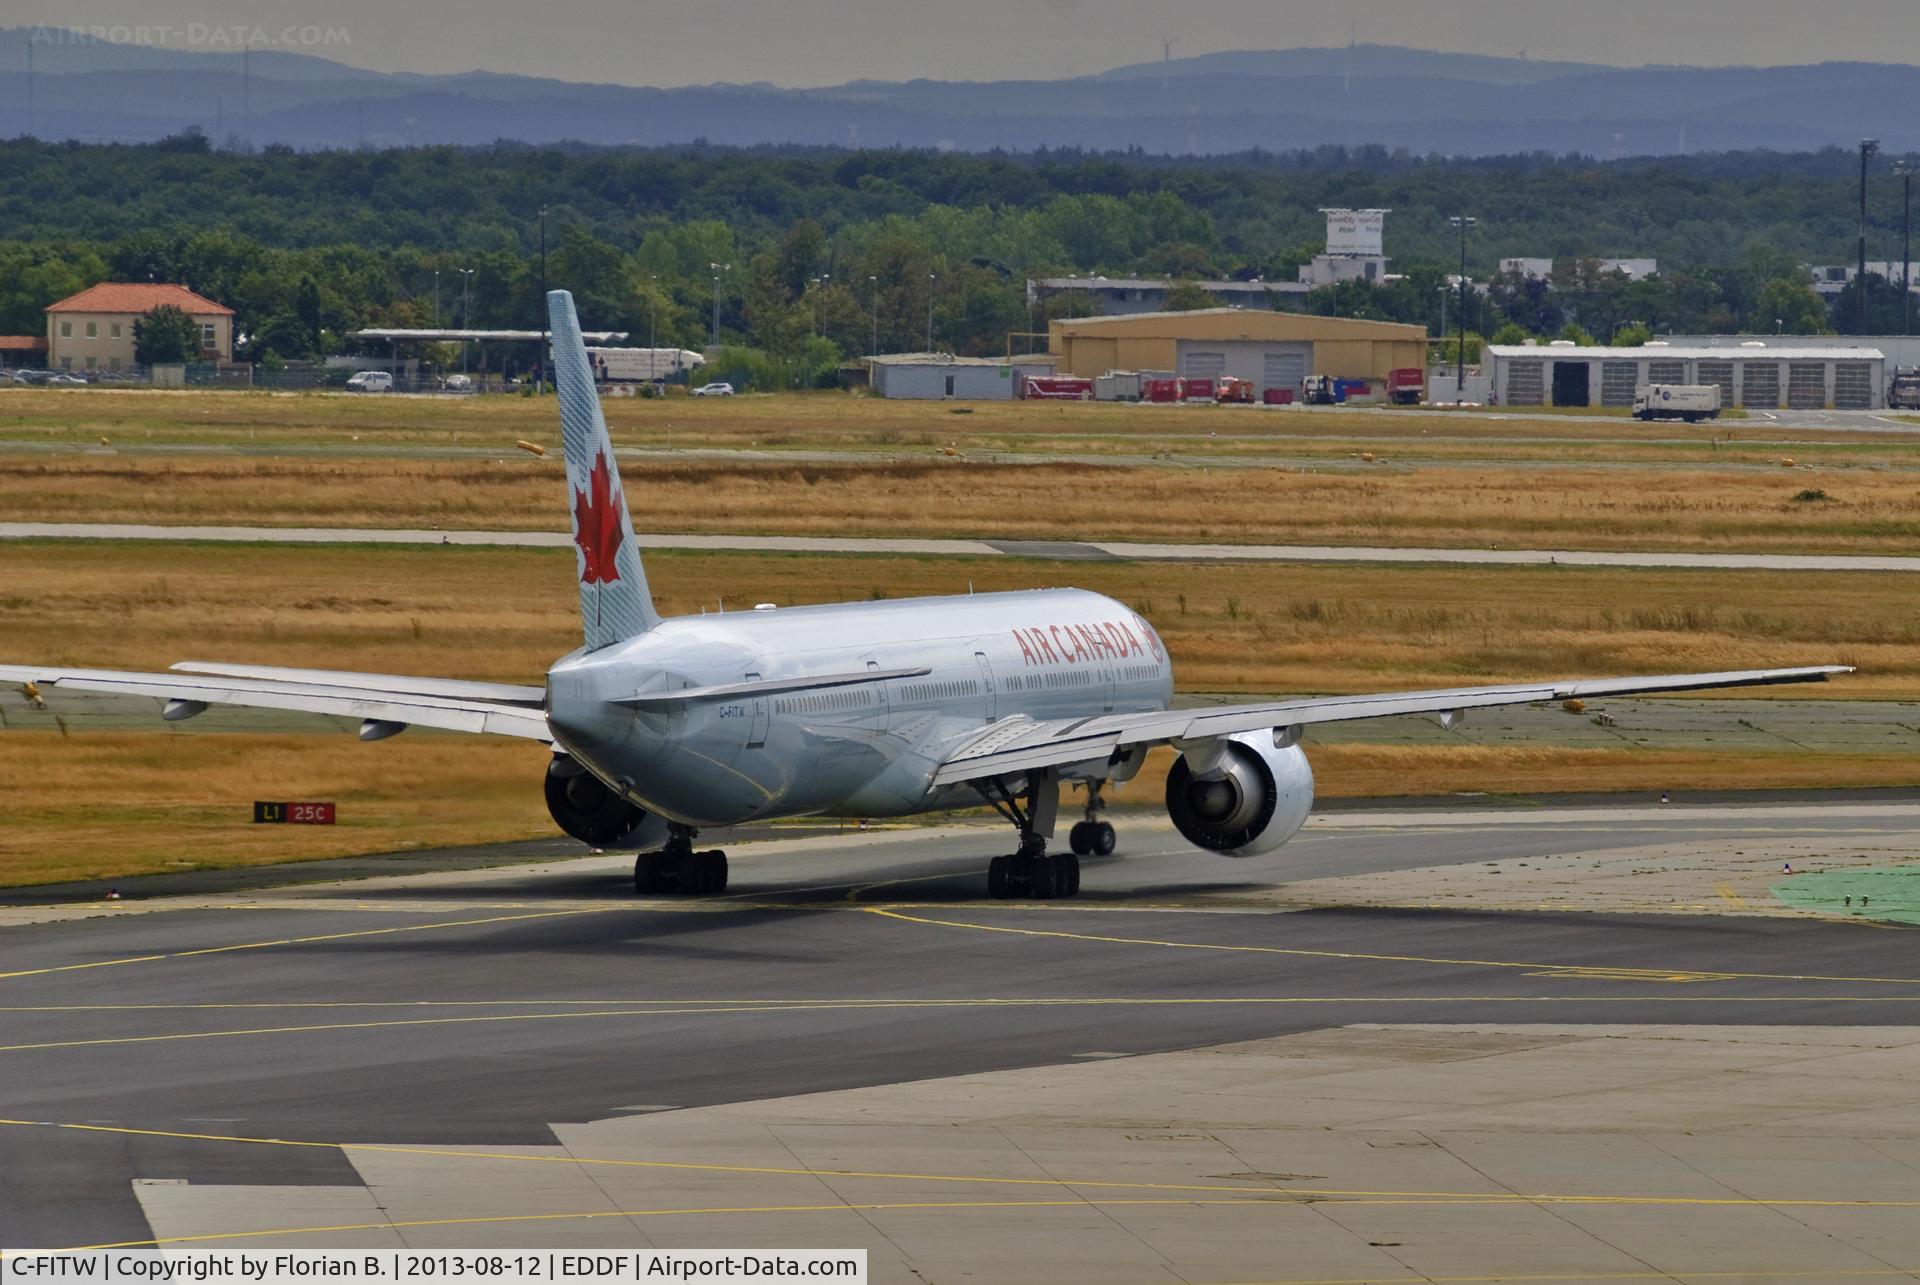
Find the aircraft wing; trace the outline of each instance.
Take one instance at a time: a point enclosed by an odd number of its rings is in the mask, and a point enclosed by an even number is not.
[[[1824,681],[1831,675],[1852,672],[1851,667],[1820,667],[1565,681],[1313,698],[1257,704],[1206,707],[1050,721],[1008,720],[992,725],[954,752],[935,773],[934,785],[950,785],[1043,768],[1101,761],[1141,744],[1173,743],[1183,745],[1238,733],[1380,717],[1428,713],[1449,714],[1471,709],[1613,695],[1628,695]]]
[[[544,709],[544,689],[387,675],[188,663],[201,672],[156,673],[0,665],[0,682],[108,694],[155,697],[169,702],[162,716],[172,719],[191,717],[212,704],[286,710],[362,719],[362,739],[377,739],[412,725],[551,741]]]

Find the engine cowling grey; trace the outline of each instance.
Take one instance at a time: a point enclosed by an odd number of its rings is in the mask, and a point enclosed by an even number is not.
[[[665,828],[661,825],[648,826],[658,819],[626,800],[569,756],[557,755],[551,760],[545,779],[545,797],[552,819],[569,836],[594,847],[642,846],[649,830]]]
[[[1248,858],[1275,850],[1302,827],[1311,809],[1314,777],[1303,751],[1296,745],[1277,747],[1272,733],[1262,732],[1229,736],[1226,751],[1215,770],[1196,777],[1184,755],[1176,759],[1167,777],[1167,808],[1177,830],[1195,846],[1227,856]]]

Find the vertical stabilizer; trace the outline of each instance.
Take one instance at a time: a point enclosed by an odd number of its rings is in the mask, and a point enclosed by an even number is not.
[[[586,649],[598,649],[646,632],[659,622],[642,566],[610,439],[607,433],[572,298],[566,290],[547,294],[553,363],[558,396]]]

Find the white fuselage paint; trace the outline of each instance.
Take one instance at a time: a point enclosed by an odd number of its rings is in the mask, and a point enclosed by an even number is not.
[[[559,745],[645,810],[684,825],[712,826],[794,815],[895,816],[980,803],[971,788],[932,788],[933,773],[952,752],[991,725],[1009,720],[1052,720],[1167,709],[1173,692],[1171,661],[1153,628],[1123,603],[1081,590],[1047,590],[719,613],[670,619],[626,642],[564,657],[548,673],[549,720]],[[631,706],[614,703],[625,697],[753,681],[925,667],[928,674],[814,690]]]

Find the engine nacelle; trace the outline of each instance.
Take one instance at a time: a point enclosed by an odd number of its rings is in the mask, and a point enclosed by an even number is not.
[[[665,836],[665,823],[626,800],[568,755],[554,755],[545,778],[545,797],[552,819],[568,836],[594,847],[656,846]]]
[[[1221,738],[1210,766],[1197,775],[1185,754],[1176,759],[1167,777],[1167,807],[1177,831],[1195,846],[1230,857],[1250,857],[1274,851],[1303,826],[1313,802],[1313,775],[1305,756],[1291,736],[1258,731]]]

